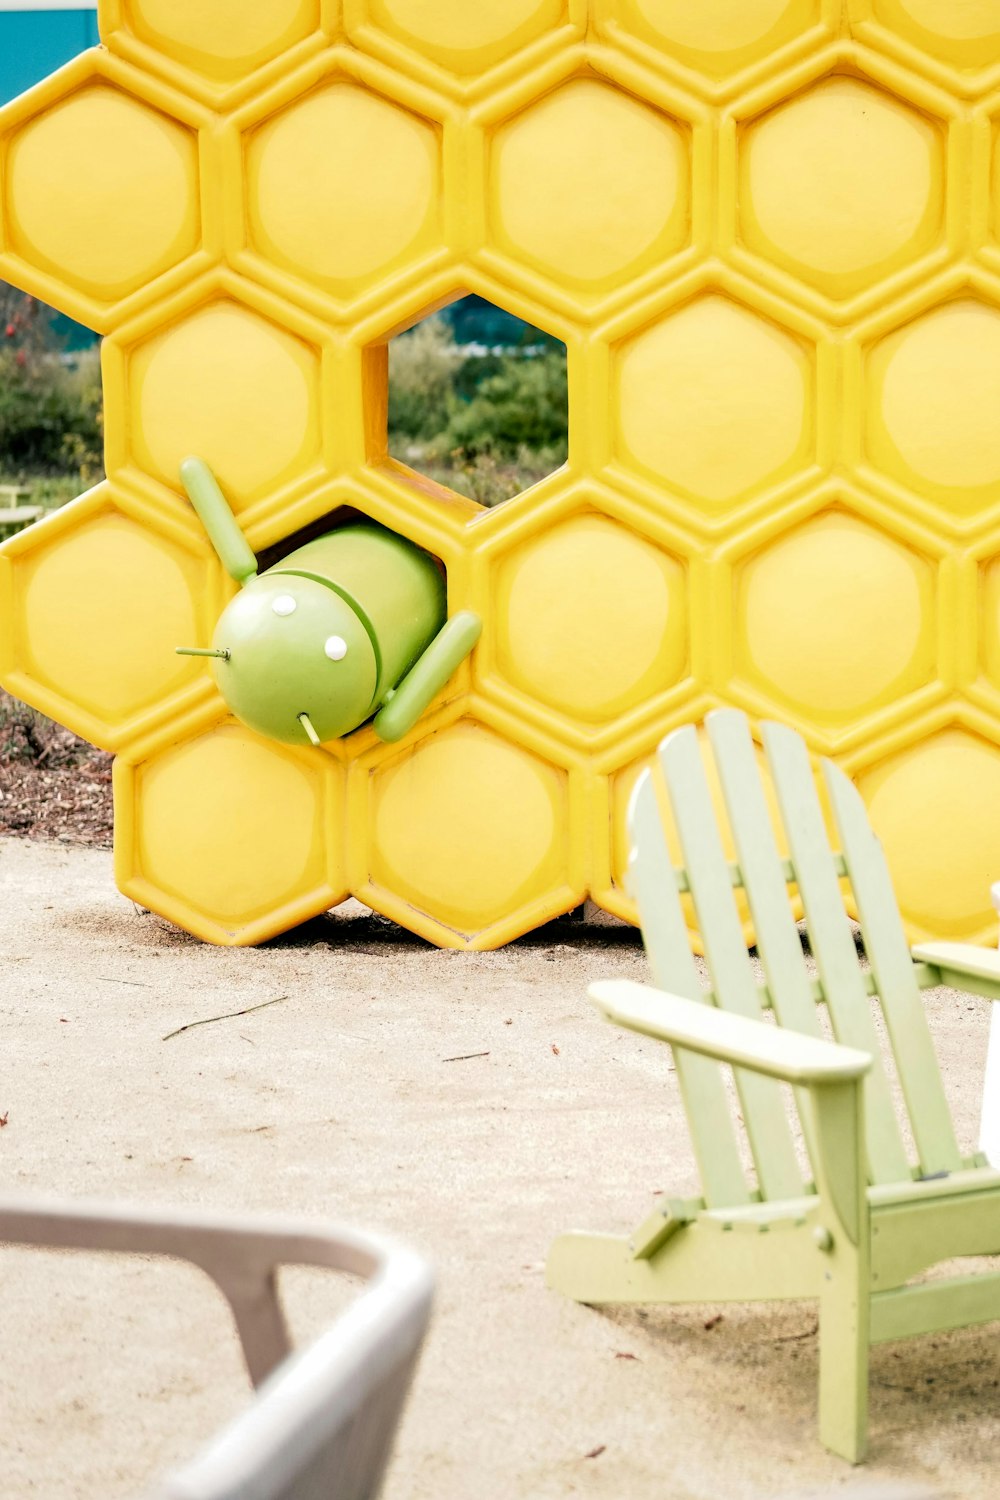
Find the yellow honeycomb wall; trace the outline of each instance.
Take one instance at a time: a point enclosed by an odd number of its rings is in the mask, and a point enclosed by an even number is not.
[[[0,548],[0,679],[16,694],[116,754],[116,874],[123,892],[211,942],[259,942],[353,894],[439,945],[497,946],[591,896],[609,911],[634,917],[623,883],[625,807],[637,774],[666,730],[724,701],[791,721],[856,779],[887,850],[912,935],[991,938],[988,888],[1000,862],[1000,0],[318,0],[103,0],[100,47],[0,112],[0,275],[104,333],[108,482]],[[367,728],[314,753],[265,742],[229,719],[203,665],[172,653],[177,642],[204,643],[231,589],[178,487],[178,461],[192,450],[212,464],[258,552],[349,508],[400,531],[445,563],[450,610],[479,610],[486,630],[474,656],[407,740],[387,747]],[[540,485],[489,513],[411,473],[386,455],[387,341],[430,311],[471,290],[565,341],[570,391],[569,463]]]

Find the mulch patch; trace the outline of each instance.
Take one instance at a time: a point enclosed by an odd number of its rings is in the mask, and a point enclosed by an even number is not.
[[[0,692],[0,833],[105,848],[111,847],[113,822],[111,779],[112,757]]]

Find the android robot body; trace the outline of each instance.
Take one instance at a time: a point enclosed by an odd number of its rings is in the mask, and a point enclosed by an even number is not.
[[[181,653],[211,656],[215,680],[228,706],[241,721],[266,736],[293,744],[328,742],[347,734],[374,716],[374,727],[383,740],[396,740],[406,733],[476,643],[482,626],[477,615],[465,611],[446,621],[446,588],[440,569],[426,552],[394,533],[370,521],[347,525],[304,544],[262,574],[212,474],[200,460],[188,459],[182,467],[183,482],[219,556],[242,589],[221,614],[210,649],[178,648]]]

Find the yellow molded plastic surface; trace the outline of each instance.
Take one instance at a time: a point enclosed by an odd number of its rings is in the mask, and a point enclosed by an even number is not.
[[[485,910],[516,918],[527,910],[537,914],[547,900],[556,914],[573,895],[566,888],[569,806],[565,773],[518,748],[479,723],[463,720],[424,739],[410,752],[375,767],[371,773],[369,825],[372,889],[394,895],[394,904],[432,917],[460,938],[476,934]]]
[[[178,313],[166,326],[132,345],[121,335],[124,393],[130,416],[126,431],[129,461],[143,474],[176,491],[181,461],[193,452],[210,464],[236,512],[316,465],[320,455],[321,357],[319,349],[247,306],[222,297],[201,303],[186,315]]]
[[[556,279],[585,289],[613,287],[641,261],[662,260],[679,250],[689,237],[689,163],[687,135],[675,121],[607,85],[588,79],[575,79],[531,107],[496,133],[491,154],[494,178],[493,223],[496,242]],[[604,204],[601,222],[594,223],[594,199]]]
[[[259,0],[102,0],[105,44],[0,112],[0,274],[103,331],[108,483],[0,547],[0,679],[18,695],[116,752],[117,877],[128,894],[212,942],[255,942],[354,894],[439,944],[486,947],[505,941],[591,896],[629,918],[623,826],[630,786],[664,732],[723,700],[792,722],[855,777],[883,839],[913,936],[992,937],[987,889],[1000,864],[1000,11],[979,0]],[[443,561],[450,612],[472,608],[485,620],[480,645],[412,734],[389,747],[368,728],[313,753],[265,743],[231,721],[203,662],[173,655],[174,644],[204,645],[231,590],[178,485],[177,464],[192,450],[212,464],[253,547],[273,561],[331,518],[360,513],[400,532]],[[540,485],[489,513],[386,457],[386,341],[463,292],[475,292],[555,335],[568,349],[570,460]]]
[[[239,724],[220,723],[156,753],[136,752],[119,758],[115,767],[117,880],[124,893],[216,942],[257,943],[331,907],[346,896],[340,837],[343,770],[325,751],[310,755],[262,739]]]
[[[683,674],[687,643],[685,571],[681,562],[615,520],[590,513],[559,522],[513,550],[497,570],[494,603],[498,641],[498,666],[506,679],[539,702],[587,723],[603,723],[674,685]]]

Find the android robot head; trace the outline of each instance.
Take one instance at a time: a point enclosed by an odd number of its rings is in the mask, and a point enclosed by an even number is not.
[[[272,571],[248,580],[220,617],[213,640],[215,682],[232,712],[250,727],[276,740],[302,744],[304,735],[315,743],[328,742],[356,728],[371,713],[378,675],[376,653],[365,625],[351,605],[326,584],[299,574]]]
[[[223,563],[242,589],[221,614],[210,649],[178,648],[181,653],[212,657],[216,683],[231,712],[248,726],[269,737],[294,744],[327,742],[353,730],[371,714],[378,681],[378,656],[369,630],[356,609],[331,582],[294,569],[273,568],[258,576],[257,563],[208,467],[193,457],[182,465],[182,479]]]

